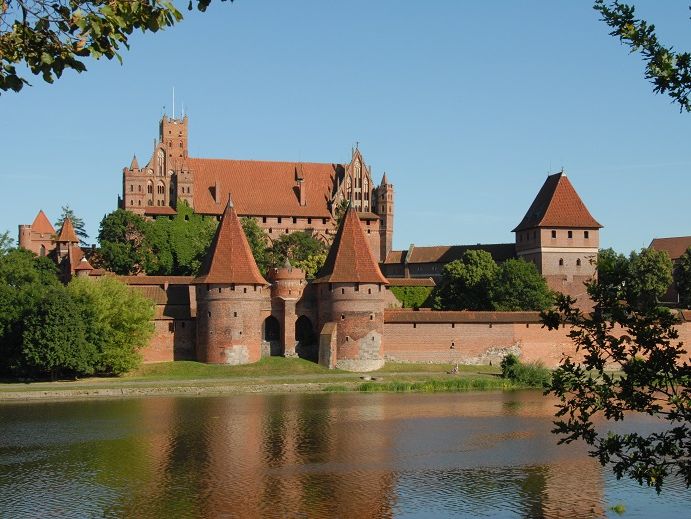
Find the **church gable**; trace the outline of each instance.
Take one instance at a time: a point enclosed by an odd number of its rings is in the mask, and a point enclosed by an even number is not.
[[[371,177],[371,168],[367,166],[359,149],[356,147],[352,153],[351,162],[345,166],[344,175],[338,186],[334,199],[333,205],[336,207],[344,201],[350,202],[351,206],[360,212],[369,212],[373,210],[372,192],[375,187]]]

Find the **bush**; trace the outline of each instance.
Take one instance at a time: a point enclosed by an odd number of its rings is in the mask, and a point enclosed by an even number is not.
[[[551,371],[540,362],[522,363],[516,355],[512,354],[508,354],[501,362],[502,377],[517,383],[530,387],[543,387],[551,382]]]
[[[418,286],[407,287],[395,286],[391,286],[390,290],[393,294],[401,303],[403,308],[418,308],[431,306],[430,295],[432,291],[432,287]]]

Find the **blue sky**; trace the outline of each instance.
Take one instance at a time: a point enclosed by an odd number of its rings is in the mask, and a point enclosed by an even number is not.
[[[665,96],[653,95],[640,60],[610,35],[588,1],[486,1],[260,1],[238,0],[234,4],[215,2],[205,14],[186,12],[184,22],[161,33],[134,36],[122,66],[116,61],[89,62],[86,74],[67,73],[51,86],[34,77],[33,87],[0,96],[0,175],[5,200],[0,207],[0,228],[16,233],[18,223],[30,223],[41,207],[53,221],[66,203],[87,221],[87,232],[95,238],[101,217],[114,209],[121,189],[121,173],[135,152],[142,163],[148,160],[163,107],[172,112],[172,88],[190,116],[190,154],[199,157],[346,162],[357,140],[377,182],[385,170],[396,188],[394,246],[513,242],[512,228],[520,221],[549,172],[564,169],[593,215],[605,226],[600,245],[625,252],[648,245],[653,237],[691,235],[691,114],[682,114]],[[635,2],[641,16],[656,24],[663,41],[691,51],[691,25],[687,0],[663,2]]]

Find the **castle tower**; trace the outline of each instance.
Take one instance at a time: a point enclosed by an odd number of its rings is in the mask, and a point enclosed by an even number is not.
[[[585,300],[587,296],[584,283],[596,275],[596,261],[599,245],[599,229],[603,227],[592,216],[570,182],[565,173],[561,172],[549,175],[523,219],[512,232],[516,232],[516,250],[518,257],[534,263],[547,282],[550,289],[572,296],[587,306]]]
[[[394,189],[392,184],[388,182],[385,172],[379,187],[377,187],[374,198],[376,201],[376,212],[380,218],[380,242],[379,261],[383,262],[392,249],[392,245],[394,218]]]
[[[283,355],[288,358],[297,356],[296,348],[295,325],[297,319],[296,304],[301,297],[306,285],[305,275],[304,271],[291,265],[288,258],[282,268],[271,268],[268,275],[271,286],[272,313],[278,320],[280,324],[280,341],[283,348]]]
[[[147,201],[150,195],[147,191],[147,187],[150,183],[144,170],[140,169],[136,155],[134,155],[129,168],[123,168],[123,194],[122,205],[126,208],[138,214],[143,215],[147,206]]]
[[[269,291],[265,289],[268,284],[259,272],[235,209],[229,199],[200,274],[193,282],[196,286],[197,312],[197,359],[203,362],[219,364],[246,364],[258,361],[261,356],[262,334],[262,313],[269,304]]]
[[[387,283],[369,246],[359,218],[355,209],[350,207],[343,218],[325,263],[316,280],[319,305],[319,328],[321,332],[319,358],[320,364],[351,371],[368,371],[379,369],[384,363],[382,338],[384,325],[385,287]]]
[[[31,251],[40,256],[46,256],[55,249],[55,242],[54,242],[56,231],[42,210],[40,210],[31,225],[19,225],[19,233],[18,246]]]

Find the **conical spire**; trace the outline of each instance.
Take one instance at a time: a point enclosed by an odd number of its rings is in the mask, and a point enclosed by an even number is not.
[[[320,271],[315,283],[336,282],[342,282],[377,283],[388,284],[379,267],[368,244],[359,218],[355,209],[350,206],[343,218],[324,265]]]
[[[56,231],[42,210],[40,210],[32,224],[31,229],[33,232],[49,234],[55,234]]]
[[[138,170],[139,168],[138,162],[135,154],[133,157],[132,162],[131,160],[130,170]]]
[[[387,176],[385,171],[384,173],[381,182],[380,186],[384,186],[388,184],[388,181]]]
[[[548,176],[538,194],[520,223],[512,232],[517,232],[532,228],[547,227],[589,228],[596,229],[603,227],[592,216],[583,202],[563,171]]]
[[[70,218],[65,218],[58,237],[57,240],[58,242],[79,243],[79,240],[76,235],[72,222]]]
[[[241,224],[229,197],[226,207],[210,248],[205,262],[199,276],[195,278],[194,283],[268,285],[267,281],[260,274]]]

